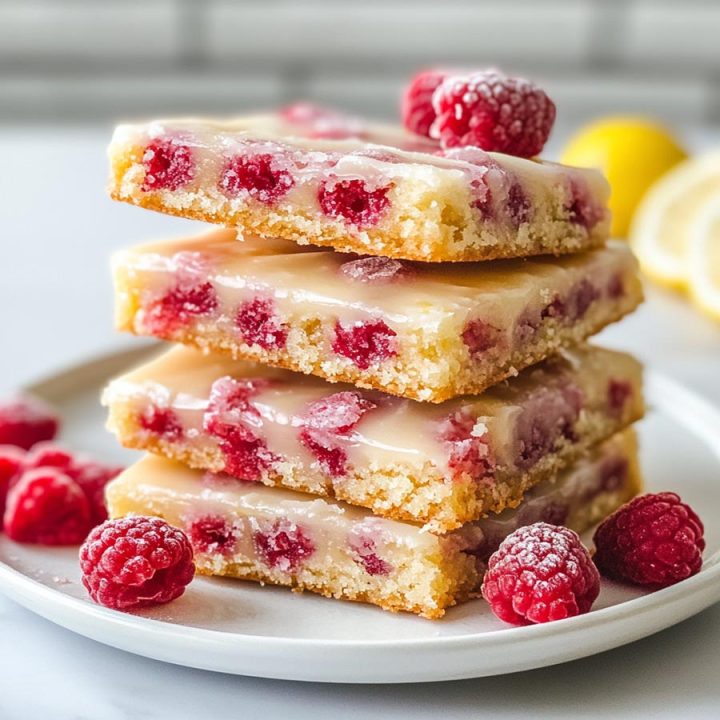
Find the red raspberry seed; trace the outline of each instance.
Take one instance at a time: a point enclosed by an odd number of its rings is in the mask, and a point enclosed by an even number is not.
[[[59,423],[58,416],[44,403],[35,397],[23,396],[0,402],[0,445],[13,445],[27,450],[40,441],[53,440],[58,431]]]
[[[267,527],[261,528],[253,534],[253,538],[256,551],[262,560],[272,568],[276,568],[283,572],[295,572],[315,551],[315,546],[310,538],[299,525],[288,519],[279,519]]]
[[[559,620],[588,612],[598,595],[600,588],[599,574],[587,550],[576,533],[566,528],[541,522],[520,528],[507,537],[488,561],[488,569],[483,581],[482,594],[497,617],[509,623],[523,625]]]
[[[447,76],[447,71],[434,69],[419,72],[411,80],[403,95],[401,107],[402,120],[404,127],[410,131],[423,136],[429,137],[431,127],[436,117],[436,113],[432,104],[433,94]]]
[[[390,204],[387,194],[391,188],[390,184],[371,190],[362,179],[339,180],[323,183],[318,192],[318,201],[323,212],[330,217],[343,220],[360,228],[366,228],[377,224]]]
[[[257,345],[266,350],[275,350],[283,348],[287,342],[288,329],[286,325],[280,322],[275,309],[275,302],[270,298],[263,298],[258,297],[243,302],[238,309],[235,321],[245,343],[249,345]]]
[[[195,174],[195,165],[190,147],[176,139],[158,139],[150,144],[146,149],[142,160],[145,170],[145,176],[141,190],[146,192],[156,190],[168,190],[175,191],[192,180]]]
[[[227,161],[221,173],[219,184],[220,190],[230,197],[236,197],[246,191],[252,198],[264,204],[272,204],[286,194],[295,184],[291,173],[286,169],[280,166],[279,161],[272,153],[261,153],[250,155],[242,155],[231,158]]]
[[[4,517],[4,529],[9,538],[19,542],[49,545],[70,545],[82,543],[91,527],[90,505],[86,496],[78,483],[58,469],[47,467],[33,469],[23,473],[8,493]]]
[[[632,500],[606,519],[597,529],[594,538],[596,548],[595,561],[601,572],[607,577],[657,589],[677,583],[699,572],[702,565],[702,553],[705,548],[704,531],[703,525],[696,513],[673,492],[642,495]]]
[[[195,569],[191,544],[183,531],[158,518],[134,516],[105,522],[94,529],[80,549],[80,563],[83,583],[94,601],[109,608],[124,610],[166,603],[182,595],[193,577]]]
[[[495,70],[487,70],[464,76],[450,75],[435,90],[432,102],[437,116],[431,128],[431,136],[439,138],[443,147],[466,146],[477,146],[484,150],[501,152],[522,157],[531,157],[540,153],[548,138],[554,123],[556,112],[555,105],[540,88],[523,79],[509,77]]]
[[[353,361],[356,366],[363,370],[367,370],[370,366],[381,362],[397,355],[397,351],[395,342],[396,332],[387,326],[383,320],[357,322],[348,327],[337,321],[335,327],[335,336],[332,343],[332,348],[334,352]]]

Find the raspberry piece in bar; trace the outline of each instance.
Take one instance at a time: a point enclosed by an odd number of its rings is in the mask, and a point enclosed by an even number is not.
[[[58,432],[59,422],[57,415],[42,401],[33,397],[25,396],[11,399],[0,402],[0,444],[17,446],[26,450],[38,442],[52,440]]]
[[[551,622],[589,612],[600,591],[600,577],[589,553],[575,531],[543,522],[518,529],[504,540],[497,551],[490,557],[482,588],[483,596],[500,619],[515,625]]]
[[[23,472],[8,493],[4,517],[4,530],[8,537],[18,542],[48,545],[68,545],[79,544],[84,540],[92,526],[90,518],[91,513],[89,501],[79,484],[58,468],[42,467]]]
[[[94,601],[109,608],[125,610],[170,602],[183,594],[195,573],[191,544],[181,530],[156,517],[136,517],[106,521],[92,531],[80,550],[80,564],[83,584]]]
[[[699,572],[702,565],[702,553],[705,549],[704,528],[697,514],[674,493],[665,492],[637,497],[605,520],[595,532],[594,540],[596,548],[595,561],[601,572],[608,577],[658,589],[677,583]]]
[[[439,138],[443,147],[462,146],[476,146],[488,151],[495,151],[528,158],[539,154],[547,141],[555,120],[556,107],[543,90],[526,80],[507,76],[496,70],[489,70],[463,75],[448,75],[434,93],[432,103],[437,116],[430,131],[432,136]]]
[[[177,440],[182,434],[182,426],[177,416],[171,409],[150,405],[142,410],[140,414],[138,420],[140,427],[152,434],[172,440]]]
[[[492,263],[407,263],[395,259],[349,256],[316,248],[303,248],[286,241],[246,237],[239,240],[233,230],[223,229],[192,239],[170,241],[124,251],[114,258],[118,328],[291,369],[423,401],[439,402],[463,394],[476,394],[564,347],[572,346],[633,310],[643,298],[636,262],[626,244],[611,242],[604,248],[564,258],[542,258]],[[155,327],[147,323],[156,295],[188,281],[215,288],[214,303],[203,306],[202,314],[188,314],[181,306]],[[611,295],[607,289],[618,282],[624,291]]]
[[[344,252],[427,262],[485,260],[574,253],[602,245],[609,235],[608,184],[597,171],[485,152],[476,147],[458,147],[458,151],[440,152],[437,142],[399,128],[380,127],[357,121],[336,121],[301,109],[274,115],[253,116],[225,121],[178,120],[117,128],[110,150],[112,177],[110,191],[113,198],[172,214],[240,229],[242,235],[291,240],[302,245],[323,246]],[[458,125],[453,119],[454,97],[435,120],[446,143],[478,145],[481,134],[488,149],[502,147],[513,153],[534,154],[540,149],[550,125],[552,105],[527,84],[517,83],[518,90],[499,105],[512,108],[507,118],[500,107],[488,115],[492,126],[474,123],[482,97],[477,94],[468,115],[464,110]],[[174,168],[188,164],[185,172],[166,170],[161,183],[142,161],[142,156],[166,157],[151,148],[166,147],[178,154],[178,137],[184,137],[200,160],[193,166],[191,158],[163,162]],[[423,113],[418,130],[424,129],[427,113]],[[450,82],[448,78],[436,91],[435,96]]]
[[[220,187],[224,193],[231,197],[235,197],[245,191],[252,197],[263,203],[271,204],[287,193],[294,184],[294,179],[288,170],[280,166],[279,162],[274,155],[267,153],[259,153],[254,155],[234,157],[228,160],[222,172],[219,182]]]
[[[327,496],[370,508],[375,514],[405,519],[446,530],[516,504],[530,488],[642,415],[641,367],[630,355],[584,346],[523,371],[520,375],[477,396],[462,397],[435,405],[367,391],[253,363],[239,362],[180,347],[112,382],[102,396],[110,411],[109,425],[124,446],[149,450],[212,473],[224,471],[242,479]],[[182,421],[182,432],[174,439],[158,444],[138,423],[139,409],[158,396],[172,399],[170,407]],[[611,379],[627,382],[634,390],[619,414],[607,404],[607,387]]]
[[[337,598],[369,602],[390,610],[410,611],[431,618],[439,618],[448,607],[478,594],[488,558],[506,537],[520,527],[563,513],[567,526],[581,533],[639,491],[635,436],[629,430],[592,449],[570,469],[534,487],[519,508],[467,524],[449,533],[436,533],[412,524],[372,516],[368,511],[301,493],[234,482],[205,483],[203,473],[149,455],[116,479],[107,490],[112,517],[153,512],[192,535],[197,519],[211,517],[209,543],[195,545],[195,562],[200,573],[228,576],[298,588]],[[625,459],[629,469],[620,486],[611,491],[602,488],[602,466],[617,459]],[[230,526],[235,535],[232,547],[223,541]],[[581,604],[589,598],[590,592],[577,594]],[[194,509],[190,519],[186,515],[188,506]]]
[[[142,158],[145,174],[143,184],[143,190],[165,190],[174,191],[188,183],[195,175],[195,165],[190,147],[176,139],[166,138],[161,138],[150,143],[146,148]]]
[[[188,533],[192,546],[196,552],[210,553],[231,554],[234,550],[236,542],[235,531],[233,527],[222,515],[211,513],[194,518],[188,526]]]
[[[338,322],[335,327],[335,337],[332,344],[332,348],[334,352],[353,361],[356,366],[362,370],[367,370],[370,366],[381,362],[397,354],[393,338],[397,335],[383,320],[358,322],[348,327]]]
[[[433,94],[446,77],[448,71],[434,70],[426,70],[418,73],[412,78],[403,95],[401,110],[402,122],[406,129],[423,136],[430,136],[430,129],[436,117],[436,113],[432,104]]]
[[[373,188],[368,187],[364,181],[355,179],[342,181],[336,180],[323,184],[320,188],[318,195],[319,204],[325,214],[334,218],[340,218],[358,227],[363,228],[377,224],[382,214],[391,205],[388,196],[389,186]]]

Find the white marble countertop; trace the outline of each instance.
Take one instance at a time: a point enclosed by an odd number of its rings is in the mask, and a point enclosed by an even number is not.
[[[720,705],[720,605],[653,637],[601,655],[552,668],[499,677],[431,685],[373,686],[315,685],[226,676],[176,667],[136,657],[78,637],[29,613],[0,595],[0,719],[5,720],[96,720],[219,717],[316,718],[494,718],[549,717],[717,718]],[[112,203],[102,194],[105,178],[104,146],[110,130],[10,130],[0,131],[0,152],[4,170],[0,175],[3,262],[0,267],[0,394],[58,368],[113,347],[127,346],[133,340],[114,336],[111,325],[111,292],[107,258],[112,249],[160,236],[193,232],[197,225]],[[673,295],[648,287],[649,301],[632,317],[603,334],[603,341],[630,350],[720,405],[720,326],[702,318]]]

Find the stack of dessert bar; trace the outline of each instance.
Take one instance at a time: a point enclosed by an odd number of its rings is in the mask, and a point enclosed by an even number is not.
[[[487,558],[515,527],[543,520],[584,531],[638,492],[640,482],[632,423],[642,416],[641,366],[626,354],[584,344],[584,339],[632,311],[642,299],[635,260],[625,245],[608,242],[607,182],[595,172],[466,148],[439,153],[434,142],[391,128],[351,121],[302,106],[273,115],[224,122],[174,121],[119,127],[110,148],[113,198],[148,208],[224,226],[195,238],[156,243],[124,251],[114,258],[118,328],[180,344],[163,355],[111,382],[104,395],[110,426],[123,445],[151,452],[108,486],[111,516],[155,514],[186,530],[194,546],[198,571],[288,586],[437,618],[450,606],[477,594]]]

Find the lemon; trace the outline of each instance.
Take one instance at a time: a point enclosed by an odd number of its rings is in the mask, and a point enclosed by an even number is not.
[[[690,227],[687,257],[688,278],[692,297],[698,306],[716,319],[720,321],[720,190],[715,196],[711,197],[699,208],[696,216]]]
[[[631,220],[638,204],[650,186],[662,175],[685,158],[686,154],[669,131],[654,122],[640,118],[624,117],[608,117],[597,121],[579,130],[568,143],[562,156],[562,162],[569,165],[597,168],[603,171],[611,186],[610,208],[612,212],[611,232],[616,237],[626,237]]]
[[[645,273],[655,280],[669,286],[681,289],[689,287],[691,271],[688,266],[690,245],[694,242],[696,219],[705,212],[704,207],[714,198],[720,198],[720,151],[714,151],[685,160],[660,178],[646,194],[637,210],[630,231],[630,242]]]

